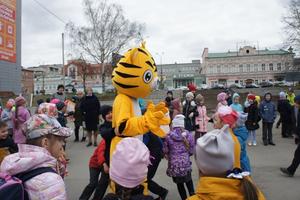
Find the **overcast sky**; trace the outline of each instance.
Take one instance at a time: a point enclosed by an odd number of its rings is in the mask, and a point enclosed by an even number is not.
[[[137,21],[146,25],[146,29],[144,36],[146,37],[147,47],[156,59],[156,63],[160,63],[160,56],[156,55],[163,52],[162,59],[162,63],[189,62],[193,59],[200,59],[204,48],[208,47],[210,52],[220,52],[236,49],[236,44],[243,45],[243,41],[253,46],[259,44],[259,49],[270,48],[281,48],[284,37],[282,30],[281,18],[285,11],[288,0],[188,0],[184,1],[180,0],[113,0],[122,5],[125,12],[125,16],[133,21]],[[65,31],[65,25],[43,9],[33,0],[22,1],[22,65],[26,67],[44,64],[49,64],[62,63],[61,48],[61,33]],[[65,21],[72,21],[76,24],[85,24],[82,7],[82,0],[37,0]],[[67,61],[70,50],[67,44],[65,55]],[[66,35],[66,43],[68,43],[68,38]]]

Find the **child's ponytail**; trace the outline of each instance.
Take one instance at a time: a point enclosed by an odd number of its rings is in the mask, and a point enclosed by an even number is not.
[[[258,197],[258,190],[256,186],[247,178],[244,177],[242,180],[241,187],[242,191],[244,194],[245,200],[256,200],[260,199]]]

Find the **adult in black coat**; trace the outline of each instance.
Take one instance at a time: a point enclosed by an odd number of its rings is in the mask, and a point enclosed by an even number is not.
[[[277,129],[282,123],[282,127],[281,132],[283,138],[292,137],[292,128],[293,124],[292,123],[292,107],[288,100],[287,101],[285,92],[281,92],[279,95],[280,99],[278,101],[277,109],[280,114],[280,118],[276,125]]]
[[[98,124],[99,125],[100,105],[100,103],[98,99],[93,93],[93,91],[91,87],[87,88],[87,93],[83,100],[81,104],[81,109],[82,111],[86,129],[88,137],[88,142],[87,147],[91,146],[92,144],[92,136],[93,134],[94,142],[94,146],[97,146]]]
[[[280,168],[281,171],[285,174],[291,177],[295,175],[294,174],[296,171],[300,163],[300,144],[299,140],[300,136],[300,95],[299,95],[295,97],[295,106],[294,104],[293,109],[292,113],[293,113],[292,117],[294,134],[295,134],[295,141],[298,145],[297,148],[294,153],[294,157],[293,160],[291,164],[288,168]]]

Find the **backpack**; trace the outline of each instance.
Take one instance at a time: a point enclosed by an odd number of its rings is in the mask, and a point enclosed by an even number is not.
[[[29,197],[27,192],[24,187],[24,183],[34,177],[41,174],[48,172],[56,173],[56,171],[50,167],[40,167],[42,168],[38,168],[31,170],[12,176],[7,173],[0,172],[0,199],[2,199],[5,197],[6,200],[17,200],[15,199],[22,200],[29,200]]]

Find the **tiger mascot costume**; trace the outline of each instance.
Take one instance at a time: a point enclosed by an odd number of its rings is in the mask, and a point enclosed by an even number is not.
[[[156,87],[158,79],[157,74],[157,67],[153,58],[149,52],[145,49],[145,43],[142,43],[141,47],[128,50],[118,63],[112,74],[112,83],[118,93],[113,104],[112,126],[114,129],[116,135],[111,142],[110,156],[112,156],[117,144],[125,137],[135,137],[140,136],[150,131],[160,137],[164,138],[169,128],[170,120],[168,110],[163,102],[155,105],[151,102],[148,103],[147,110],[144,115],[141,114],[141,110],[138,102],[138,98],[144,98],[151,94],[152,90]],[[148,194],[146,179],[144,185],[144,195]],[[112,181],[111,186],[112,192],[115,192],[115,185]]]

